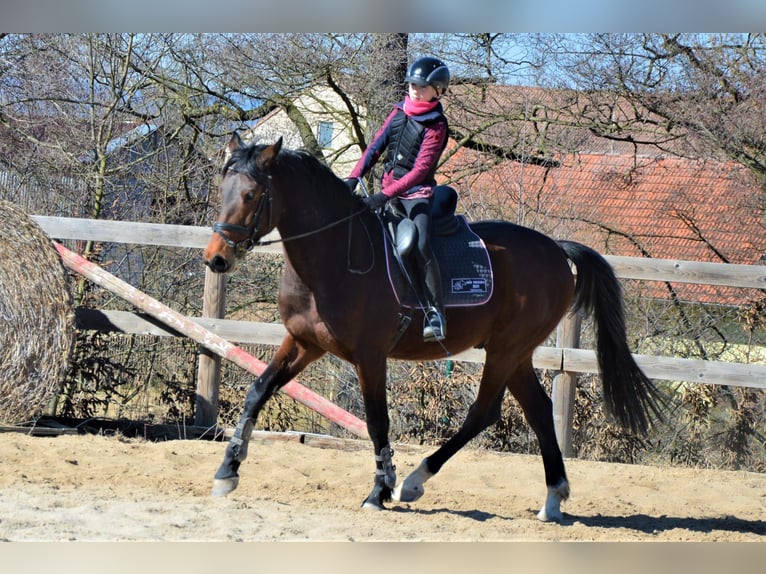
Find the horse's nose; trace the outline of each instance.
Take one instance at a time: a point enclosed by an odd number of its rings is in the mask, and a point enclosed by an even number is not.
[[[214,272],[219,273],[224,273],[228,271],[230,266],[228,261],[223,256],[219,255],[215,255],[209,260],[205,261],[206,265]]]

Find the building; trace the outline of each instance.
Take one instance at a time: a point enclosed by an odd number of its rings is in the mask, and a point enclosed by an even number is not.
[[[453,136],[438,174],[442,182],[452,184],[460,194],[459,208],[471,219],[501,218],[536,228],[554,237],[582,241],[603,254],[759,265],[766,252],[766,230],[759,200],[762,192],[751,174],[742,165],[719,158],[693,159],[659,152],[657,146],[597,137],[585,128],[572,127],[571,109],[593,107],[592,100],[578,102],[579,94],[521,87],[461,85],[452,87],[444,103]],[[325,87],[296,100],[335,171],[343,178],[362,152],[354,142],[341,97]],[[302,146],[296,129],[283,110],[277,108],[254,127],[250,136],[269,143],[282,135],[288,147]],[[721,290],[704,294],[698,288],[678,286],[678,293],[683,299],[731,302],[740,296]],[[622,101],[604,102],[610,116],[617,124],[626,113]],[[648,131],[634,141],[662,136]],[[679,141],[672,144],[680,155],[686,152]],[[483,146],[465,145],[465,141],[483,141]],[[516,151],[516,156],[506,155],[509,148]]]

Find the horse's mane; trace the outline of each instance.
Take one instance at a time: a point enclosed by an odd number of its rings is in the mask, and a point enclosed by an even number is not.
[[[292,149],[282,148],[279,153],[272,167],[272,173],[285,182],[294,181],[299,178],[306,182],[310,182],[310,187],[327,200],[349,198],[361,201],[360,196],[354,194],[330,168],[317,157],[305,149]],[[268,145],[262,144],[251,144],[235,149],[223,168],[223,175],[236,163],[236,171],[245,173],[258,182],[262,178],[262,173],[257,164],[257,158]]]

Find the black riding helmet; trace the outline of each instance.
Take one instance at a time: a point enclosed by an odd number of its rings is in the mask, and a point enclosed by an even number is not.
[[[405,78],[405,83],[413,83],[420,86],[432,85],[440,95],[445,93],[450,83],[450,73],[446,65],[438,59],[433,57],[422,57],[413,62]]]

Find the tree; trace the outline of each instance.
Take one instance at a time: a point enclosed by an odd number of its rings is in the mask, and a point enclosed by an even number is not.
[[[766,34],[597,34],[565,38],[547,37],[546,45],[559,47],[555,62],[558,72],[552,75],[555,85],[578,89],[593,105],[580,107],[578,122],[601,137],[653,145],[661,152],[696,157],[716,156],[732,160],[746,166],[763,186],[766,182],[766,127],[764,75],[766,71]],[[604,96],[613,95],[611,103]]]
[[[251,127],[275,110],[283,110],[298,132],[297,143],[331,163],[345,151],[321,147],[306,108],[333,114],[350,136],[344,149],[363,151],[393,103],[401,99],[408,62],[426,53],[446,60],[452,72],[452,86],[444,99],[453,143],[444,154],[439,176],[460,188],[462,208],[474,219],[499,217],[548,231],[554,224],[559,237],[586,220],[569,221],[566,206],[544,201],[545,180],[566,159],[608,142],[614,149],[633,153],[637,163],[661,154],[734,160],[747,167],[764,188],[764,34],[614,34],[568,35],[480,33],[459,34],[0,34],[0,172],[0,196],[25,204],[32,213],[208,225],[218,207],[214,176],[221,164],[222,150],[232,131]],[[86,244],[81,249],[143,289],[196,315],[202,275],[197,254],[143,248],[117,252],[111,246]],[[230,277],[231,309],[267,320],[277,319],[272,273],[258,285],[245,273]],[[722,261],[727,256],[711,242],[690,209],[676,211]],[[703,318],[675,321],[692,338],[718,329]],[[645,312],[651,335],[662,333],[666,308]],[[82,303],[101,296],[100,307],[120,305],[102,293],[81,289]],[[611,221],[586,221],[615,235],[626,234]],[[329,93],[342,103],[340,111],[323,99]],[[763,210],[764,192],[751,200]],[[493,171],[485,193],[481,177]],[[276,277],[279,264],[268,262]]]

